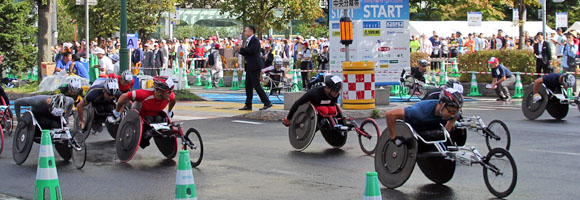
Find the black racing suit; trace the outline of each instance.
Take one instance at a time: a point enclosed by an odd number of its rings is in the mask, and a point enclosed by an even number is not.
[[[95,109],[99,115],[109,115],[111,114],[113,109],[115,109],[116,105],[116,104],[115,100],[120,97],[122,93],[119,91],[115,94],[115,98],[111,99],[105,99],[104,94],[105,90],[104,89],[104,84],[98,84],[100,85],[95,85],[90,88],[87,94],[84,98],[84,101],[86,105],[91,104]]]
[[[420,67],[411,67],[411,74],[415,79],[420,81],[424,83],[426,82],[424,76],[424,72],[421,72],[419,68]]]
[[[30,106],[33,114],[36,120],[42,129],[48,129],[61,128],[61,118],[56,116],[52,115],[49,109],[49,105],[46,100],[52,96],[48,95],[39,95],[31,97],[17,99],[14,103],[14,107],[17,119],[19,120],[21,116],[20,110],[21,106]],[[65,97],[65,107],[64,117],[67,121],[72,113],[72,109],[74,101],[71,97]]]
[[[324,91],[325,87],[318,87],[310,90],[295,102],[291,108],[286,119],[291,120],[298,107],[304,104],[309,102],[313,104],[315,107],[318,106],[332,106],[336,105],[337,99],[326,95]],[[342,116],[339,110],[337,110],[338,114],[337,117],[342,119],[341,115]]]

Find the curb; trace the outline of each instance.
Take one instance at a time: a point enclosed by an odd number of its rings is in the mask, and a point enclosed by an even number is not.
[[[271,121],[282,121],[283,118],[286,117],[289,111],[287,110],[277,110],[271,109],[273,110],[260,111],[256,111],[244,114],[234,116],[234,118],[248,119],[252,120]],[[401,105],[391,105],[384,107],[380,107],[375,109],[359,110],[349,110],[343,109],[344,116],[351,117],[356,118],[354,119],[368,118],[372,116],[374,110],[378,110],[379,118],[384,118],[387,111],[402,107],[404,105],[400,104]]]

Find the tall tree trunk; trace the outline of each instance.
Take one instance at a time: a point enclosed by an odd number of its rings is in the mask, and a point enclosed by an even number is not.
[[[519,44],[518,49],[523,49],[525,44],[524,25],[524,18],[526,14],[526,8],[524,2],[524,0],[519,0],[518,3],[519,4],[518,7],[519,25]]]
[[[48,62],[52,61],[52,54],[50,46],[52,37],[51,32],[51,12],[55,12],[51,8],[51,0],[47,1],[43,6],[42,1],[38,0],[38,50],[37,57],[38,75],[39,81],[42,80],[41,65],[42,62]]]

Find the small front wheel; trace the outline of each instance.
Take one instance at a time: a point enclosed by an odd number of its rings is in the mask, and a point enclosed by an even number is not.
[[[508,128],[506,124],[502,121],[498,120],[492,120],[487,127],[490,133],[486,133],[486,142],[487,146],[490,151],[495,148],[503,148],[507,150],[509,150],[510,149],[511,139],[510,133]]]
[[[82,169],[84,166],[86,162],[86,157],[87,153],[85,140],[84,136],[80,130],[76,131],[74,131],[72,137],[70,146],[72,154],[72,158],[74,166],[78,169]]]
[[[196,167],[201,163],[203,156],[204,151],[202,139],[199,132],[194,128],[189,128],[191,129],[188,129],[185,135],[185,142],[186,144],[185,149],[190,151],[189,152],[191,165],[192,167]]]
[[[483,175],[486,186],[491,193],[498,198],[502,198],[507,196],[511,194],[515,188],[517,180],[517,168],[514,160],[511,154],[507,150],[500,148],[495,148],[490,151],[485,158],[483,162]]]
[[[380,132],[378,124],[374,119],[368,118],[364,120],[363,120],[360,127],[360,133],[358,129],[357,131],[359,140],[359,144],[361,148],[362,151],[368,155],[372,155],[375,153],[375,149],[379,138],[380,136]]]

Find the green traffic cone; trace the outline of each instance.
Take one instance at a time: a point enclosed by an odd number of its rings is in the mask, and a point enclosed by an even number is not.
[[[577,98],[574,96],[573,89],[571,88],[567,88],[567,90],[566,94],[568,95],[568,99],[570,100],[574,100]]]
[[[431,71],[431,81],[430,79],[431,84],[435,85],[437,84],[436,73],[435,71]]]
[[[178,168],[176,176],[176,184],[175,195],[174,200],[197,200],[195,185],[194,177],[189,157],[189,151],[185,150],[179,150],[179,157]]]
[[[224,79],[222,78],[221,77],[218,83],[218,86],[221,87],[225,87]]]
[[[444,62],[441,62],[441,72],[442,74],[440,76],[439,85],[445,85],[447,83],[448,79],[446,71]]]
[[[52,141],[50,134],[50,130],[42,130],[41,144],[39,154],[39,160],[37,170],[36,180],[35,187],[35,199],[41,200],[48,199],[62,199],[61,188],[60,188],[53,150]]]
[[[449,76],[454,77],[460,77],[460,76],[458,68],[457,58],[453,58],[452,69],[452,74]]]
[[[291,70],[293,71],[292,74],[292,81],[293,85],[292,92],[299,92],[300,90],[298,84],[298,80],[297,76],[296,72],[297,74],[296,70]]]
[[[380,191],[380,187],[378,183],[378,176],[377,172],[367,172],[366,175],[366,180],[365,189],[364,200],[382,200],[381,192]]]
[[[519,71],[518,73],[517,71],[516,76],[515,90],[513,98],[523,98],[524,95],[523,86],[521,82],[521,77]]]
[[[188,81],[188,74],[186,68],[181,68],[182,76],[182,77],[184,80],[185,87],[183,88],[187,89],[191,89],[190,88]]]
[[[245,88],[246,73],[247,72],[243,71],[241,85],[240,83],[240,88]]]
[[[472,78],[470,92],[467,96],[481,96],[483,95],[479,92],[478,88],[478,84],[476,78],[475,72],[472,72]]]
[[[237,90],[241,89],[239,87],[238,72],[237,69],[234,69],[233,71],[232,84],[232,88],[231,86],[230,90]]]
[[[209,70],[206,70],[206,87],[205,85],[204,89],[214,89],[212,85],[212,79],[211,74]]]
[[[407,88],[408,87],[404,87],[400,86],[400,96],[404,98],[406,98],[410,97],[409,91],[410,92]]]
[[[203,84],[201,78],[201,71],[199,70],[195,70],[196,76],[196,80],[194,84],[194,86],[202,86]]]

